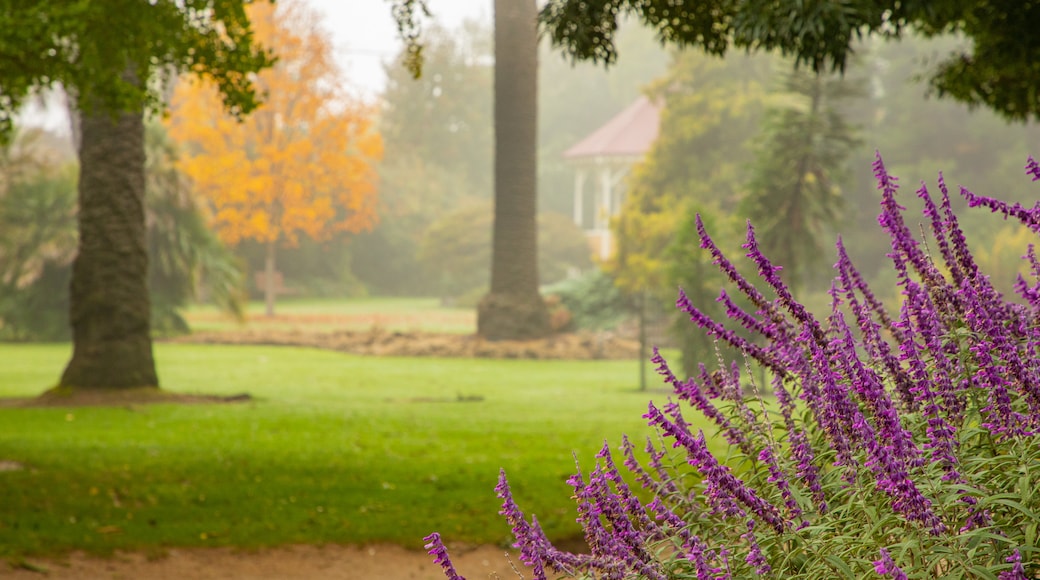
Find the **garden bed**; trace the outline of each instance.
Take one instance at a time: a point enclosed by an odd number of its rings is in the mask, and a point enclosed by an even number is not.
[[[213,344],[303,346],[367,355],[472,358],[583,360],[620,360],[639,358],[639,342],[608,333],[580,333],[558,334],[544,339],[527,341],[488,341],[474,335],[396,331],[373,328],[367,331],[312,332],[301,330],[269,330],[249,329],[238,331],[199,332],[169,340],[171,342]]]

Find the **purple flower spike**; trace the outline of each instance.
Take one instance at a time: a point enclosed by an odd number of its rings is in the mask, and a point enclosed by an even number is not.
[[[426,542],[425,547],[429,554],[435,556],[435,563],[441,566],[446,576],[450,580],[465,580],[465,578],[457,573],[448,555],[447,550],[442,541],[439,533],[435,532],[423,538],[424,542]]]
[[[772,568],[763,554],[755,536],[754,531],[755,521],[752,519],[747,522],[747,533],[741,536],[749,543],[749,551],[746,560],[747,564],[755,569],[756,574],[761,575],[768,575],[772,570]]]
[[[786,373],[785,367],[774,359],[772,355],[760,347],[752,344],[731,330],[726,328],[698,309],[690,302],[684,291],[680,289],[676,305],[678,309],[683,311],[690,315],[690,320],[706,330],[708,334],[725,342],[740,350],[777,373],[782,374]]]
[[[774,266],[770,260],[760,251],[752,224],[748,220],[746,232],[746,242],[744,246],[748,251],[747,255],[757,266],[761,277],[772,287],[779,298],[782,306],[789,311],[798,323],[808,325],[812,329],[813,335],[817,342],[822,343],[824,339],[822,330],[816,320],[801,303],[796,301],[787,286],[778,275],[781,268]]]
[[[962,196],[968,201],[969,207],[975,207],[980,206],[989,208],[991,212],[1004,214],[1005,219],[1011,217],[1015,218],[1035,232],[1040,232],[1040,201],[1032,208],[1028,209],[1018,203],[1011,204],[985,196],[977,195],[962,187],[960,191]]]
[[[1011,556],[1008,557],[1005,561],[1013,564],[1012,570],[1001,572],[998,577],[998,580],[1028,580],[1024,568],[1022,564],[1021,555],[1018,549],[1016,548]]]
[[[754,285],[749,282],[737,271],[735,267],[725,256],[706,232],[699,213],[696,217],[696,226],[701,242],[701,248],[708,249],[714,259],[713,263],[719,267],[722,272],[726,274],[751,301],[759,309],[775,314],[770,304]],[[775,320],[783,317],[773,316]]]
[[[735,506],[734,500],[745,506],[749,511],[768,524],[778,533],[783,533],[789,522],[785,521],[776,507],[760,497],[741,480],[733,475],[728,467],[721,465],[708,449],[702,430],[695,438],[688,429],[680,428],[676,422],[671,421],[651,403],[648,404],[648,413],[643,416],[648,419],[650,425],[660,427],[663,432],[675,440],[674,445],[683,447],[688,455],[687,461],[701,473],[707,486],[711,489],[709,500],[725,509]]]
[[[873,562],[876,573],[883,576],[890,576],[895,580],[907,580],[907,576],[894,562],[885,548],[880,549],[880,559]]]
[[[1026,166],[1026,173],[1032,176],[1032,181],[1036,181],[1040,180],[1040,166],[1035,159],[1031,156],[1029,156]]]

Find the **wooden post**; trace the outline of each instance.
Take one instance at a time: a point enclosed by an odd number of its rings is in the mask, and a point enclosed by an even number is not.
[[[648,358],[647,320],[646,322],[647,314],[646,310],[647,298],[647,292],[645,286],[640,293],[638,310],[639,328],[639,362],[640,384],[640,391],[646,391],[647,387],[646,370],[646,365]]]

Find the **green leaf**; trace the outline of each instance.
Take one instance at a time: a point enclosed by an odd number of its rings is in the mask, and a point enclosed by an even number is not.
[[[837,571],[843,573],[845,578],[855,579],[856,577],[851,568],[840,557],[833,555],[826,555],[825,560]]]

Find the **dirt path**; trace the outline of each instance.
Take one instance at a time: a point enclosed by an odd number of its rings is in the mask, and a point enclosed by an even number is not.
[[[445,576],[429,555],[390,545],[363,546],[296,546],[252,552],[221,548],[171,549],[163,557],[152,559],[137,553],[122,553],[110,558],[98,558],[75,554],[59,560],[28,559],[27,566],[12,568],[10,563],[0,562],[0,578],[16,580],[224,580],[302,580],[306,579],[399,580],[443,580]],[[514,579],[518,577],[510,567],[502,549],[489,545],[475,548],[453,550],[452,556],[459,573],[470,580],[481,580],[489,578]]]

